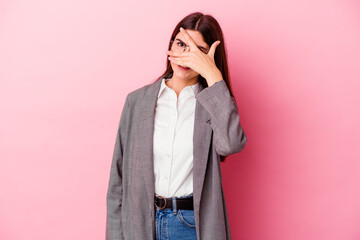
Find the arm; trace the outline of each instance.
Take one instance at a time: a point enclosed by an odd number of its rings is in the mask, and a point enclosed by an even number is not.
[[[110,173],[110,177],[108,185],[107,198],[107,207],[106,230],[106,240],[123,240],[123,235],[121,219],[122,195],[122,168],[123,146],[124,139],[122,138],[126,120],[128,117],[129,105],[127,96],[123,109],[120,121],[117,132],[117,135],[113,155]]]
[[[241,151],[247,142],[247,137],[240,123],[240,118],[238,112],[238,108],[234,98],[230,94],[225,81],[221,80],[204,89],[197,94],[197,99],[206,109],[211,117],[211,123],[214,133],[214,145],[218,155],[227,156]]]

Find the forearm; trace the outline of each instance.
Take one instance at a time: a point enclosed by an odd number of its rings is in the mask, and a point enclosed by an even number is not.
[[[242,150],[247,141],[247,137],[240,123],[240,118],[238,112],[238,108],[234,98],[230,94],[225,81],[221,80],[216,82],[212,85],[204,89],[197,95],[197,99],[206,109],[211,117],[211,123],[214,133],[214,140],[215,148],[218,154],[223,156],[227,156]]]

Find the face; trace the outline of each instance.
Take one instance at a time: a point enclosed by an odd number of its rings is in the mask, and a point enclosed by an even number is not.
[[[197,78],[199,74],[191,69],[185,70],[181,68],[176,64],[170,61],[174,74],[175,77],[179,79],[187,80]],[[206,53],[209,51],[209,47],[207,43],[203,40],[203,38],[202,34],[198,31],[190,30],[186,29],[187,32],[191,37],[200,50]],[[175,37],[175,38],[172,45],[172,50],[176,49],[174,45],[176,44],[179,49],[181,49],[180,47],[185,45],[189,46],[189,44],[185,38],[183,36],[181,32],[179,32]],[[190,50],[189,47],[186,47],[185,52],[187,52]]]

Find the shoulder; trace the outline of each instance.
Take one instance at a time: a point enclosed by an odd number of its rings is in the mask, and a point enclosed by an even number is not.
[[[159,79],[151,83],[145,85],[128,93],[126,98],[126,102],[128,103],[130,107],[133,106],[137,105],[140,103],[147,92],[155,83],[161,79]]]

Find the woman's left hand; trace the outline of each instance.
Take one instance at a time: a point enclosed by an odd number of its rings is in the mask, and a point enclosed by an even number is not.
[[[220,41],[215,41],[211,46],[207,54],[203,52],[199,49],[194,41],[184,28],[180,28],[180,31],[188,43],[187,43],[190,47],[190,51],[188,52],[167,51],[166,54],[170,55],[169,60],[178,65],[189,67],[198,73],[206,79],[208,83],[208,86],[210,86],[216,82],[223,79],[222,75],[220,71],[217,67],[214,60],[214,56],[216,48],[220,43]]]

